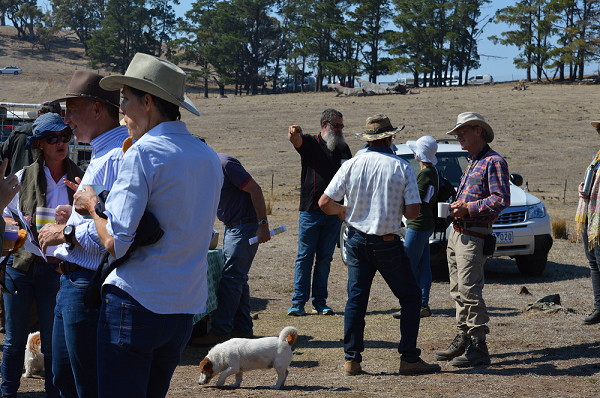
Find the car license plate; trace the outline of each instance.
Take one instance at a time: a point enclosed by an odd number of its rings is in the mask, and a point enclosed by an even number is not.
[[[513,243],[513,233],[512,231],[508,231],[506,232],[495,232],[491,233],[496,237],[496,244],[506,244]]]

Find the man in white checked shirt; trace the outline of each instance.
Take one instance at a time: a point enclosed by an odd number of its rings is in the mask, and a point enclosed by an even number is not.
[[[416,346],[420,320],[421,292],[399,236],[403,215],[410,220],[419,216],[421,202],[414,170],[410,164],[396,156],[390,148],[393,136],[405,127],[394,128],[386,115],[377,115],[367,119],[365,132],[356,136],[369,144],[368,149],[362,154],[343,163],[319,201],[320,208],[327,214],[335,214],[347,223],[349,230],[346,242],[348,273],[348,298],[344,314],[344,348],[346,363],[343,370],[348,377],[360,374],[364,341],[365,318],[371,286],[375,273],[379,272],[401,304],[401,318],[400,323],[401,339],[397,350],[401,354],[400,374],[436,372],[441,370],[440,366],[427,364],[420,357],[420,351]],[[344,198],[346,196],[346,206],[336,203]]]
[[[54,382],[63,397],[93,398],[98,396],[96,341],[99,312],[84,307],[83,295],[106,251],[99,238],[93,220],[88,220],[73,211],[66,224],[49,224],[40,229],[39,238],[43,251],[47,246],[61,245],[55,252],[55,256],[63,260],[61,264],[62,275],[55,311],[53,335],[53,360]],[[105,190],[110,190],[116,180],[122,157],[122,144],[128,136],[126,126],[119,126],[119,91],[107,91],[100,88],[99,83],[103,76],[87,71],[79,71],[74,74],[65,97],[52,101],[57,102],[66,101],[65,123],[71,126],[77,142],[90,143],[93,149],[91,161],[80,184],[85,185],[102,185]],[[76,189],[77,184],[66,182]]]

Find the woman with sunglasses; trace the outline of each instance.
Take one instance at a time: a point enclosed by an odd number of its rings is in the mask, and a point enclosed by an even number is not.
[[[46,259],[28,252],[22,248],[8,261],[6,284],[9,291],[16,294],[3,293],[6,315],[6,332],[1,369],[2,380],[0,387],[2,397],[16,397],[24,362],[25,348],[30,327],[30,317],[32,306],[35,301],[40,326],[41,350],[44,355],[45,375],[45,386],[47,397],[59,397],[58,390],[53,386],[52,359],[52,334],[56,297],[60,283],[59,262],[48,249]],[[70,127],[64,123],[60,115],[53,113],[41,115],[33,124],[33,135],[29,137],[25,148],[33,151],[34,163],[15,173],[22,188],[6,208],[3,215],[6,222],[16,224],[11,215],[20,211],[25,216],[32,216],[26,218],[34,239],[39,240],[35,226],[37,207],[55,208],[59,205],[72,204],[74,191],[67,187],[63,180],[74,181],[75,177],[83,177],[83,171],[72,161],[68,158],[68,147],[72,134]]]

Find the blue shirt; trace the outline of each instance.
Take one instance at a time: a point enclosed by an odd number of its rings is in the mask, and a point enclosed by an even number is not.
[[[81,185],[103,185],[105,190],[111,190],[116,179],[122,160],[122,145],[128,135],[126,126],[121,126],[108,131],[91,141],[92,150],[91,161],[81,181]],[[89,269],[94,270],[98,267],[106,251],[100,240],[93,220],[84,218],[76,212],[73,211],[66,225],[76,225],[75,237],[81,246],[77,246],[72,250],[68,250],[69,244],[60,245],[53,255],[57,257]]]
[[[118,177],[106,201],[107,231],[114,239],[115,257],[120,258],[125,254],[133,241],[142,215],[146,209],[155,216],[164,232],[162,237],[156,244],[140,247],[132,253],[129,259],[107,277],[105,284],[112,284],[125,291],[147,309],[158,314],[182,313],[193,314],[205,312],[207,293],[207,256],[217,210],[223,178],[222,168],[217,154],[199,139],[191,135],[182,121],[162,122],[146,133],[125,153]]]
[[[243,190],[246,185],[252,179],[251,175],[247,172],[238,160],[224,153],[218,154],[223,170],[224,178],[217,215],[219,220],[226,224],[246,218],[256,217],[256,213],[252,202],[251,195]]]

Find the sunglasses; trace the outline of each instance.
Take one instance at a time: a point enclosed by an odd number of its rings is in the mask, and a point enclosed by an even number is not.
[[[67,143],[71,140],[72,134],[73,133],[66,133],[58,135],[53,134],[45,137],[47,143],[51,145],[58,143],[58,142]]]
[[[331,121],[327,121],[327,123],[328,123],[333,127],[337,129],[342,129],[344,128],[344,124],[342,123],[334,123],[336,124],[329,122]]]

